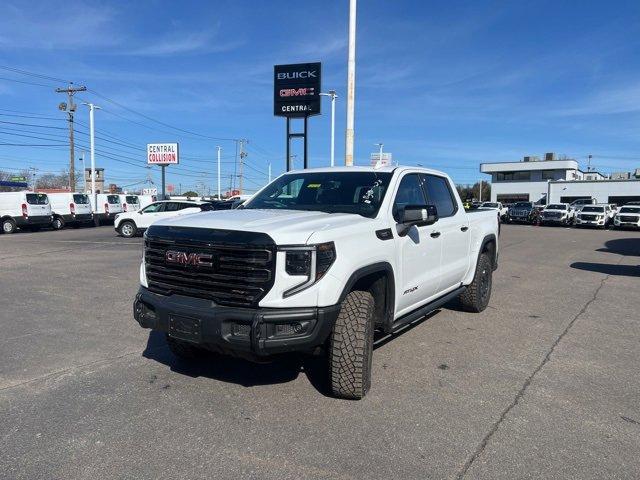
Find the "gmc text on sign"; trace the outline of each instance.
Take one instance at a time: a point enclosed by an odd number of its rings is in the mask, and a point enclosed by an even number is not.
[[[179,164],[178,143],[155,143],[147,145],[147,163],[149,164],[162,165]]]
[[[274,65],[274,116],[301,117],[320,114],[321,70],[321,63],[301,63],[303,64]]]

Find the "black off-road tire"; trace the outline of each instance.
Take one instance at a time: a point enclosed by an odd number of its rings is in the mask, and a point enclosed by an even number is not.
[[[486,309],[490,299],[491,294],[493,266],[488,253],[484,252],[479,257],[473,281],[459,297],[462,307],[465,311],[479,313]]]
[[[14,233],[17,229],[16,223],[13,219],[9,218],[2,221],[2,229],[3,233],[10,234]]]
[[[329,365],[330,383],[332,394],[337,397],[349,399],[362,399],[370,389],[373,348],[373,339],[374,329],[373,322],[374,300],[372,295],[365,291],[351,291],[342,302],[341,308],[330,338],[329,355]]]
[[[199,347],[188,342],[173,338],[167,334],[166,337],[167,344],[171,352],[176,356],[184,360],[191,361],[202,359],[206,354],[206,350]]]

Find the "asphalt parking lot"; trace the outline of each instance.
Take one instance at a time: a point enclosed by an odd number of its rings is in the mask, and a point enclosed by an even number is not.
[[[142,238],[126,239],[115,237],[112,227],[0,235],[0,328],[0,477],[13,479],[178,478],[260,479],[521,478],[640,478],[640,325],[640,233],[506,225],[502,228],[500,261],[489,309],[478,315],[445,308],[392,339],[379,339],[374,355],[372,390],[364,400],[357,402],[328,398],[321,360],[286,358],[274,364],[256,365],[233,359],[215,359],[199,367],[183,363],[170,355],[163,338],[140,328],[132,319],[131,306],[137,287]]]

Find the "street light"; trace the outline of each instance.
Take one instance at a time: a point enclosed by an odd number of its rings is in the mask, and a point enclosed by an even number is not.
[[[90,148],[91,170],[91,191],[92,197],[94,201],[94,207],[97,211],[97,201],[95,183],[95,178],[96,174],[95,169],[95,146],[94,123],[94,110],[101,108],[91,103],[84,102],[83,104],[89,106],[90,134]]]
[[[332,168],[335,164],[335,101],[337,97],[337,94],[335,90],[330,90],[326,93],[320,93],[321,96],[327,96],[331,98],[331,147],[330,145],[331,150],[330,155]]]

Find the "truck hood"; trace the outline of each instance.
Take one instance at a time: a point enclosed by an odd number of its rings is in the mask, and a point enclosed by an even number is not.
[[[369,223],[373,220],[355,214],[329,213],[310,211],[245,209],[236,209],[205,212],[175,217],[155,222],[154,225],[169,226],[180,226],[193,228],[234,230],[267,233],[278,245],[293,244],[305,244],[313,233],[324,230],[353,226],[359,223]]]

